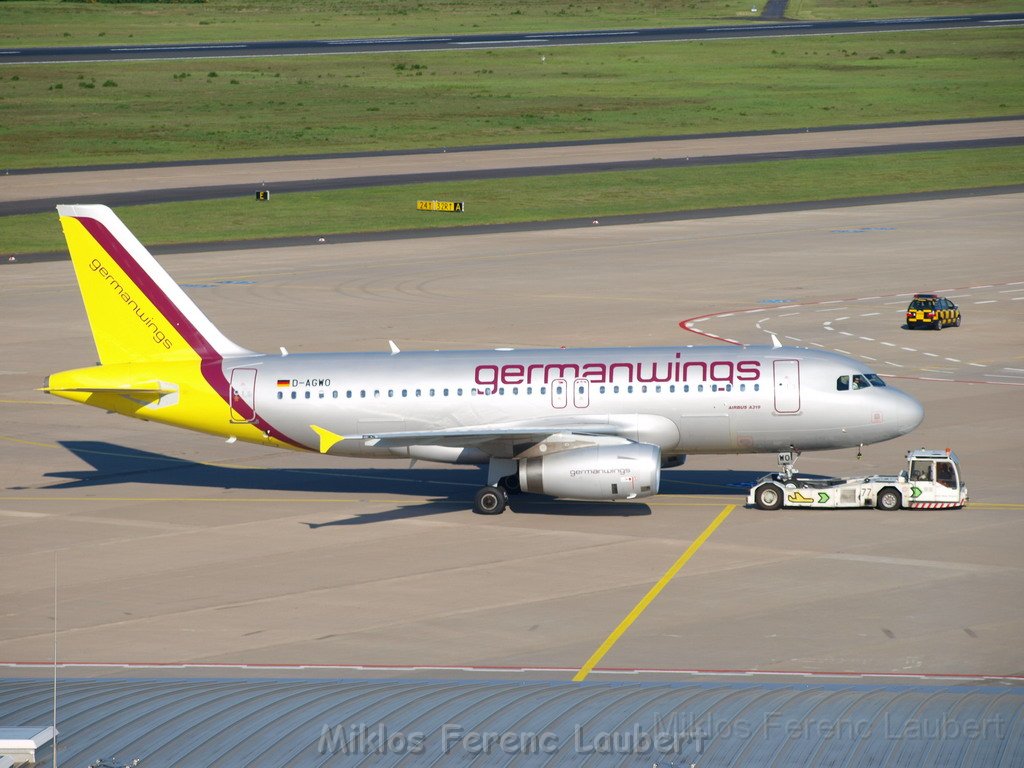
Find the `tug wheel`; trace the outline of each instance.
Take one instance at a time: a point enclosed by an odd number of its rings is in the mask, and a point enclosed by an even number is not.
[[[774,484],[766,483],[757,488],[754,496],[755,504],[759,509],[766,510],[774,510],[779,509],[782,505],[783,499],[783,495],[780,489]]]
[[[900,509],[902,504],[902,499],[900,494],[895,488],[884,488],[878,495],[876,499],[876,508],[885,511],[894,511]]]

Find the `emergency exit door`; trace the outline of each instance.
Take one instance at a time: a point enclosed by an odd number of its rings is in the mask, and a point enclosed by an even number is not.
[[[590,401],[589,384],[589,380],[581,378],[576,378],[573,383],[573,403],[576,408],[585,408],[589,407]]]
[[[550,385],[551,404],[553,408],[561,409],[567,407],[568,397],[568,385],[567,380],[563,378],[559,378],[552,381]]]
[[[797,413],[800,409],[800,373],[798,360],[775,360],[773,365],[774,379],[774,398],[775,412],[780,414]]]

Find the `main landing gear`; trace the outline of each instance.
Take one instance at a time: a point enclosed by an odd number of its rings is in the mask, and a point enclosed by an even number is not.
[[[496,459],[491,460],[488,467],[488,486],[480,489],[475,495],[473,508],[474,514],[493,515],[501,514],[508,506],[509,495],[520,492],[518,469],[518,462],[510,459]]]
[[[476,494],[474,501],[473,511],[477,514],[488,515],[494,515],[501,514],[507,506],[508,500],[508,496],[505,490],[500,487],[487,486],[479,490]]]

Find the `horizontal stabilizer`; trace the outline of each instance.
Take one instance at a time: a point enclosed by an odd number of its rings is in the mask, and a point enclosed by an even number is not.
[[[43,387],[38,390],[49,394],[69,393],[74,392],[92,394],[111,394],[129,396],[144,396],[161,397],[175,392],[177,390],[171,389],[148,387]]]

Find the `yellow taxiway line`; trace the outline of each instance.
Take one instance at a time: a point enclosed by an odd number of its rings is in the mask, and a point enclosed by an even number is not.
[[[701,534],[674,563],[619,624],[579,670],[573,678],[574,683],[583,681],[613,646],[658,595],[707,540],[737,506],[731,504],[726,506]]]

